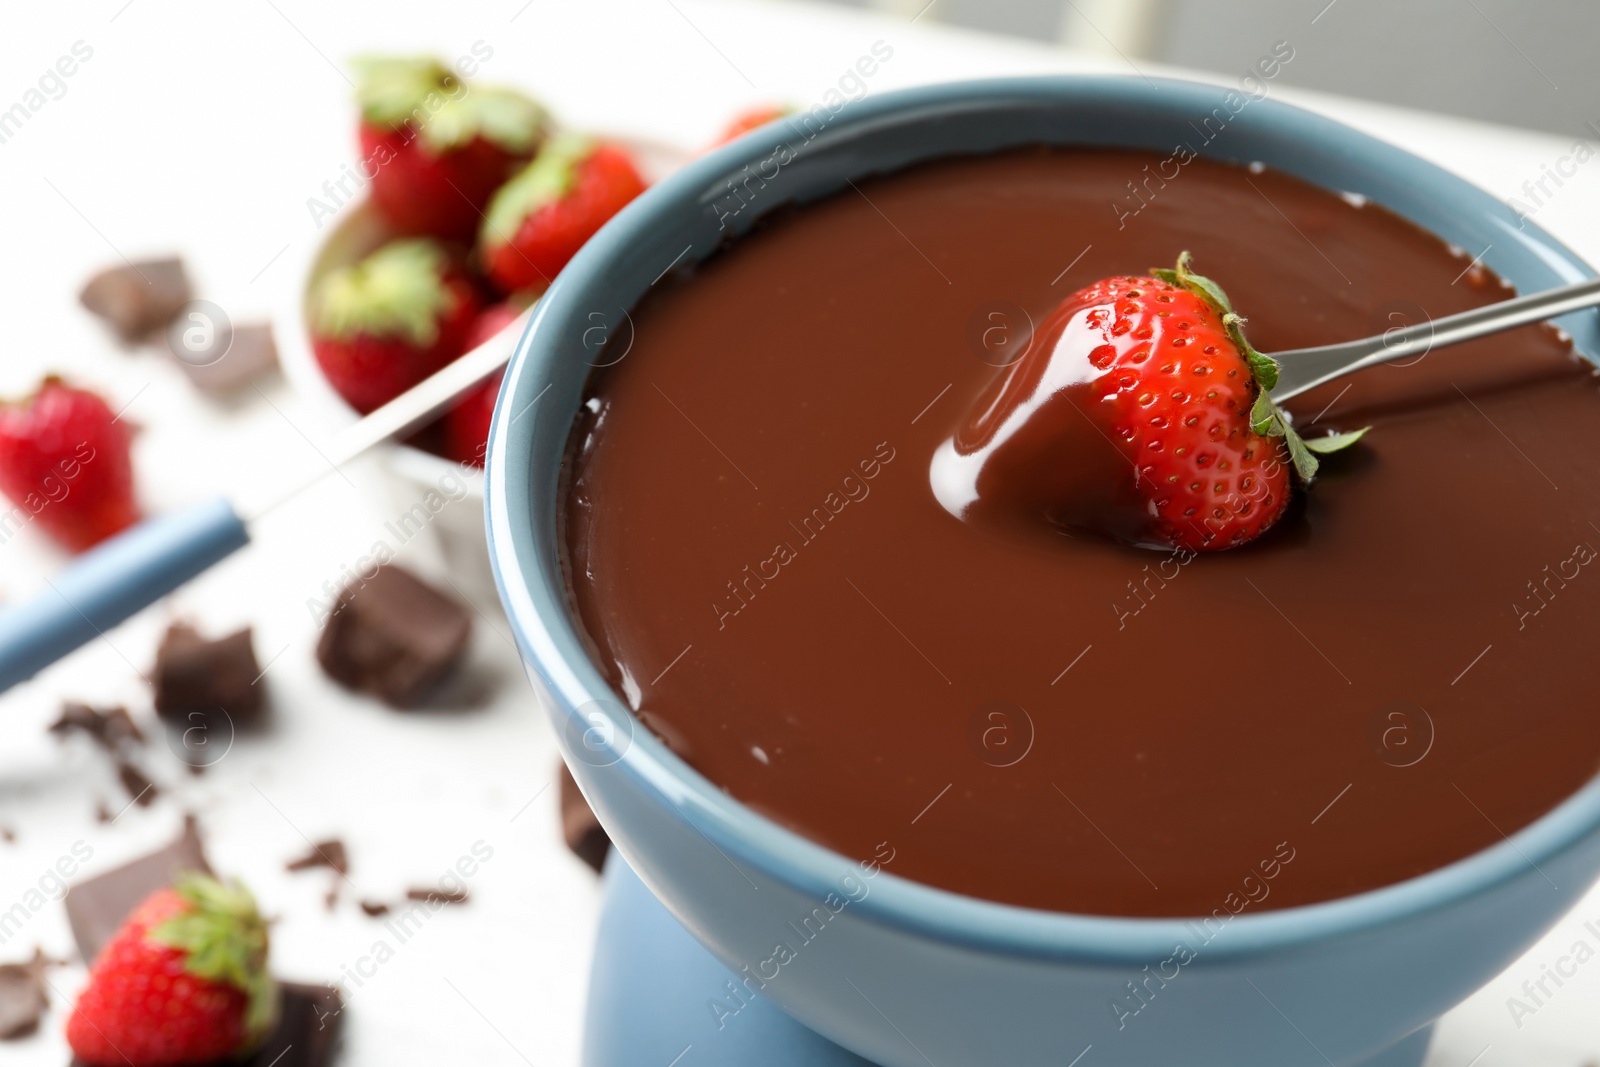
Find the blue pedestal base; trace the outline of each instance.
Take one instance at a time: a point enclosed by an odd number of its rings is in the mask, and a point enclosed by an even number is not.
[[[736,977],[675,920],[614,850],[607,860],[603,884],[603,903],[585,1021],[583,1067],[846,1067],[874,1067],[868,1061],[836,1045],[791,1018],[767,1000],[757,998],[720,1025],[707,1003]],[[1429,1025],[1362,1063],[1344,1067],[1421,1067],[1433,1030]]]
[[[874,1067],[868,1062],[819,1036],[759,996],[720,1027],[706,1003],[736,977],[673,918],[614,850],[605,863],[603,906],[585,1020],[583,1067],[750,1067]]]

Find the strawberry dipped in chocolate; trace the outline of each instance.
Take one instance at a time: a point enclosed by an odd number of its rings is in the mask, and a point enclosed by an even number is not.
[[[392,241],[358,263],[331,272],[319,281],[311,297],[310,326],[313,353],[330,383],[351,406],[364,415],[428,377],[464,352],[481,303],[469,276],[439,243],[422,239]]]
[[[490,198],[520,164],[532,157],[546,135],[548,119],[545,109],[524,94],[504,87],[470,85],[434,59],[417,57],[369,57],[356,61],[361,119],[359,133],[364,169],[371,177],[373,199],[388,221],[401,232],[470,242]]]
[[[1318,455],[1349,447],[1365,430],[1303,439],[1271,398],[1278,364],[1249,345],[1241,319],[1218,284],[1189,270],[1189,254],[1181,254],[1175,269],[1152,270],[1149,276],[1108,277],[1067,297],[1036,326],[1020,357],[1001,370],[934,456],[929,474],[934,494],[945,509],[963,520],[1008,522],[1020,517],[1044,522],[1070,533],[1084,530],[1148,548],[1218,551],[1246,544],[1267,532],[1285,514],[1296,480],[1307,487],[1317,475]]]
[[[631,158],[619,147],[572,134],[554,136],[537,157],[495,193],[480,229],[478,251],[485,273],[505,293],[526,292],[545,288],[591,236],[647,187]]]

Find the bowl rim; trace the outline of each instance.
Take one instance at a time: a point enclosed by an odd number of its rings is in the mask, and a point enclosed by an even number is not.
[[[728,857],[799,892],[822,899],[858,862],[801,836],[738,802],[668,749],[633,714],[591,661],[565,599],[551,596],[538,575],[547,565],[533,539],[538,506],[532,500],[534,418],[516,425],[502,414],[548,386],[563,326],[581,321],[584,293],[607,284],[607,270],[638,250],[656,219],[706,205],[723,178],[766,156],[775,122],[706,155],[650,189],[608,224],[564,270],[536,309],[506,373],[491,430],[487,460],[486,511],[494,577],[529,671],[553,702],[556,720],[586,729],[578,710],[597,701],[620,711],[618,753],[604,771],[623,775],[659,807],[673,811]],[[1542,865],[1600,831],[1599,775],[1533,822],[1485,849],[1427,873],[1367,891],[1311,904],[1231,915],[1227,936],[1204,944],[1207,959],[1235,958],[1300,947],[1410,920],[1527,877],[1546,877]],[[1200,916],[1126,917],[1047,911],[973,897],[916,882],[885,869],[851,912],[858,918],[945,943],[1018,957],[1139,965],[1163,958],[1179,943],[1191,944]],[[872,95],[849,104],[829,129],[845,135],[954,109],[1090,102],[1157,114],[1177,106],[1202,115],[1219,106],[1228,90],[1213,84],[1139,77],[1053,75],[943,83]],[[1257,130],[1319,157],[1357,157],[1379,177],[1423,189],[1481,217],[1495,233],[1510,233],[1557,280],[1578,281],[1596,274],[1576,253],[1475,185],[1394,145],[1307,110],[1268,98],[1250,104]],[[1591,318],[1561,320],[1591,359],[1600,351],[1600,337]],[[1491,269],[1508,252],[1481,257]],[[558,563],[553,586],[566,587]],[[853,177],[872,171],[858,161]],[[1563,911],[1577,895],[1563,894]]]

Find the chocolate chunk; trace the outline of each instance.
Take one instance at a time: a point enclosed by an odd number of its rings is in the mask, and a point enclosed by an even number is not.
[[[255,1053],[243,1062],[246,1067],[323,1067],[330,1062],[338,1044],[342,1019],[343,1001],[338,989],[332,986],[292,983],[281,983],[280,1019],[275,1031]]]
[[[389,913],[390,909],[389,905],[382,902],[367,900],[363,900],[358,903],[361,909],[368,917],[380,917]]]
[[[44,983],[44,971],[57,961],[48,960],[36,947],[33,958],[27,962],[0,964],[0,1041],[13,1040],[31,1035],[37,1030],[41,1018],[49,1005]]]
[[[247,627],[219,639],[207,639],[187,623],[172,623],[161,640],[152,674],[155,709],[168,723],[188,729],[199,725],[209,738],[216,730],[231,738],[231,727],[249,725],[258,719],[263,705],[264,688],[256,683],[262,673],[253,650],[251,629]]]
[[[238,389],[278,366],[278,354],[270,323],[242,324],[231,328],[231,337],[222,348],[223,355],[211,362],[199,362],[177,355],[177,361],[195,386],[208,393],[221,394]]]
[[[569,849],[597,872],[601,871],[610,846],[609,838],[593,812],[567,767],[563,762],[559,767],[560,785],[560,814],[564,839]]]
[[[154,891],[171,885],[182,871],[191,870],[207,874],[213,873],[205,857],[195,820],[189,816],[178,839],[163,849],[70,887],[65,898],[68,919],[81,956],[86,963],[92,962],[102,945],[113,936],[127,914]]]
[[[63,738],[76,732],[85,734],[109,752],[116,754],[132,744],[143,744],[144,736],[125,709],[121,706],[102,710],[77,702],[64,702],[58,720],[48,728],[51,733]]]
[[[287,871],[295,872],[320,867],[330,868],[341,875],[347,874],[349,869],[346,847],[343,841],[338,839],[331,839],[312,845],[309,853],[286,864]]]
[[[344,588],[318,642],[317,656],[327,675],[347,687],[371,693],[397,709],[415,706],[457,665],[465,650],[472,630],[468,609],[399,566],[384,565],[367,580],[357,579]]]
[[[337,987],[284,982],[280,984],[279,1021],[271,1035],[248,1057],[228,1062],[227,1067],[326,1067],[335,1052],[340,1034],[343,1004]],[[81,1060],[73,1058],[71,1067],[86,1067]]]
[[[96,821],[102,824],[107,824],[113,821],[115,816],[111,811],[103,798],[97,798],[96,802],[95,813]]]
[[[423,887],[409,888],[405,895],[407,900],[435,904],[464,904],[470,901],[470,894],[465,889],[449,891],[435,888]]]
[[[132,343],[145,339],[162,330],[191,299],[192,291],[181,260],[174,258],[142,261],[106,269],[93,276],[80,293],[79,299],[85,308],[104,319],[125,343]]]
[[[118,760],[117,771],[119,779],[134,803],[141,807],[147,807],[159,797],[160,790],[139,767],[125,760]]]

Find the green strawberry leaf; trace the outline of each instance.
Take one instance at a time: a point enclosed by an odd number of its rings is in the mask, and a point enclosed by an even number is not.
[[[1263,389],[1258,391],[1257,397],[1250,414],[1251,428],[1258,434],[1268,436],[1281,436],[1283,432],[1283,424],[1277,409],[1268,392]]]
[[[548,125],[548,115],[540,105],[520,92],[500,87],[468,88],[465,96],[446,102],[421,125],[422,140],[439,154],[462,146],[479,136],[510,153],[521,154],[531,151],[544,136]]]
[[[1293,464],[1304,485],[1308,486],[1313,482],[1319,467],[1319,463],[1314,453],[1310,450],[1297,432],[1284,422],[1284,435]]]
[[[1179,254],[1175,270],[1157,269],[1150,271],[1153,275],[1170,284],[1180,285],[1204,300],[1221,316],[1232,312],[1231,303],[1224,290],[1215,282],[1207,277],[1192,272],[1189,268],[1192,257],[1188,250]]]
[[[1333,453],[1349,447],[1361,439],[1372,427],[1368,426],[1356,431],[1330,434],[1305,440],[1305,446],[1313,452],[1324,454]]]
[[[486,212],[481,233],[484,246],[491,249],[511,241],[526,218],[537,210],[561,199],[573,185],[577,166],[593,152],[595,144],[591,139],[573,134],[561,134],[552,138],[542,146],[536,157],[495,193]]]
[[[423,57],[364,56],[352,61],[359,78],[357,96],[364,121],[375,127],[398,131],[409,127],[418,133],[423,144],[438,155],[462,147],[479,136],[508,152],[519,155],[530,151],[544,136],[549,125],[548,113],[536,102],[517,90],[501,87],[472,87],[436,59]]]
[[[247,1046],[260,1041],[270,1032],[278,1012],[278,989],[267,969],[269,942],[267,926],[250,892],[239,882],[227,884],[193,871],[184,871],[174,888],[190,908],[149,930],[149,939],[185,952],[185,969],[201,979],[235,987],[249,996],[245,1025]]]
[[[1279,374],[1279,367],[1276,361],[1255,349],[1245,336],[1243,330],[1246,320],[1237,314],[1230,312],[1222,316],[1222,321],[1227,334],[1245,358],[1261,389],[1269,391],[1277,386]]]
[[[344,341],[360,334],[382,337],[398,334],[417,346],[428,347],[437,340],[439,319],[453,308],[456,296],[443,280],[449,257],[439,244],[425,239],[391,241],[359,263],[330,272],[319,281],[314,292],[312,319],[317,335]]]

